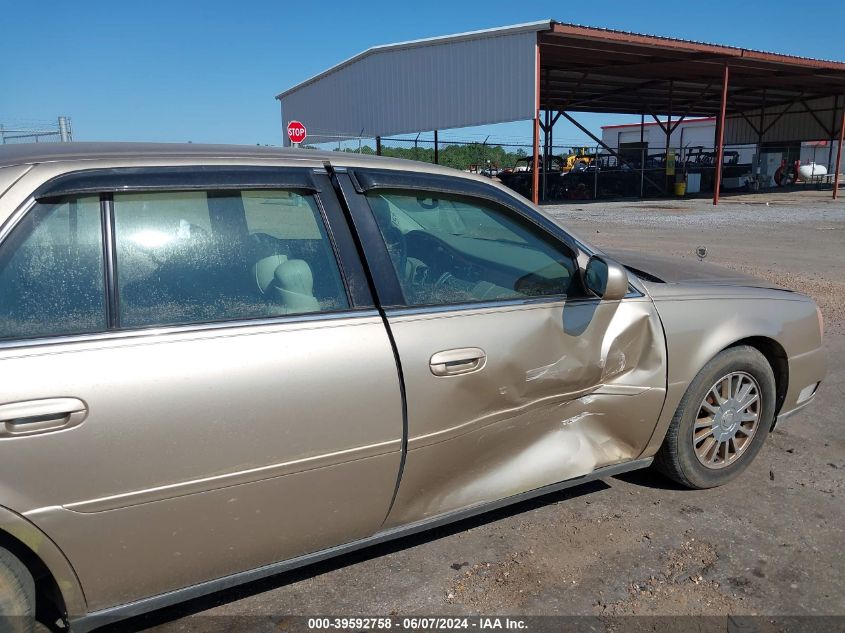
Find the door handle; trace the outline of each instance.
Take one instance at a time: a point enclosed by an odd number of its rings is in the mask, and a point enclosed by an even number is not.
[[[430,360],[430,368],[432,373],[436,376],[450,376],[459,375],[481,370],[485,366],[487,357],[485,351],[479,348],[461,348],[457,349],[445,350],[434,354]]]
[[[14,437],[31,435],[78,426],[88,415],[88,407],[81,399],[66,397],[15,402],[0,405],[0,437]]]

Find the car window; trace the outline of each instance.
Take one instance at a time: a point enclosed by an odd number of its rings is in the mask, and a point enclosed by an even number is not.
[[[96,196],[51,203],[38,203],[30,210],[0,247],[0,339],[64,335],[103,330],[106,326],[105,292],[100,202]]]
[[[115,194],[114,205],[118,298],[121,327],[194,323],[333,311],[349,307],[344,285],[315,198],[291,191],[168,192]]]
[[[516,213],[484,201],[445,194],[390,192],[375,192],[367,195],[388,249],[406,301],[409,305],[436,305],[566,295],[576,275],[576,263],[567,249],[530,222]]]
[[[241,193],[247,227],[250,232],[256,234],[262,233],[278,239],[297,240],[322,240],[320,225],[312,207],[312,199],[291,191],[254,191],[248,190]]]

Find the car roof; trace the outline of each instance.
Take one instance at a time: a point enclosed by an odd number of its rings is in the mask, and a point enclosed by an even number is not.
[[[337,165],[409,170],[424,172],[468,176],[464,172],[436,165],[406,160],[347,152],[325,151],[308,149],[237,145],[178,143],[94,142],[71,142],[67,143],[36,143],[0,145],[0,167],[53,162],[67,162],[116,159],[197,158],[266,159],[274,159],[291,164],[304,163],[317,166],[329,161]]]

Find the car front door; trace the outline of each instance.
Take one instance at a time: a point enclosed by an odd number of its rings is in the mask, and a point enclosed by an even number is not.
[[[8,234],[0,247],[0,363],[2,375],[0,458],[0,503],[28,517],[63,549],[79,577],[91,610],[95,611],[234,574],[369,536],[383,523],[395,490],[402,449],[402,402],[396,362],[383,322],[374,307],[350,233],[326,176],[298,170],[234,168],[156,168],[88,172],[48,191]],[[63,194],[63,190],[96,189],[92,195]]]
[[[399,354],[407,399],[408,451],[398,494],[387,525],[401,524],[484,503],[590,473],[597,468],[635,459],[648,444],[665,396],[665,346],[661,327],[651,300],[636,291],[621,301],[602,301],[586,296],[582,286],[576,245],[537,214],[496,187],[461,178],[388,171],[356,170],[338,177],[358,231],[368,242],[367,255]]]

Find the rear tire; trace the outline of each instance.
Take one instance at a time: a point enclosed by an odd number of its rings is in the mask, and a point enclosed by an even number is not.
[[[774,417],[776,386],[773,371],[765,357],[755,348],[748,346],[737,346],[723,351],[706,364],[690,384],[679,405],[663,443],[655,458],[655,466],[668,477],[689,488],[702,489],[722,485],[733,479],[746,469],[761,448],[771,428]],[[733,397],[728,397],[733,389]]]
[[[4,548],[0,548],[0,633],[33,633],[35,622],[35,586],[32,576],[20,560]]]

